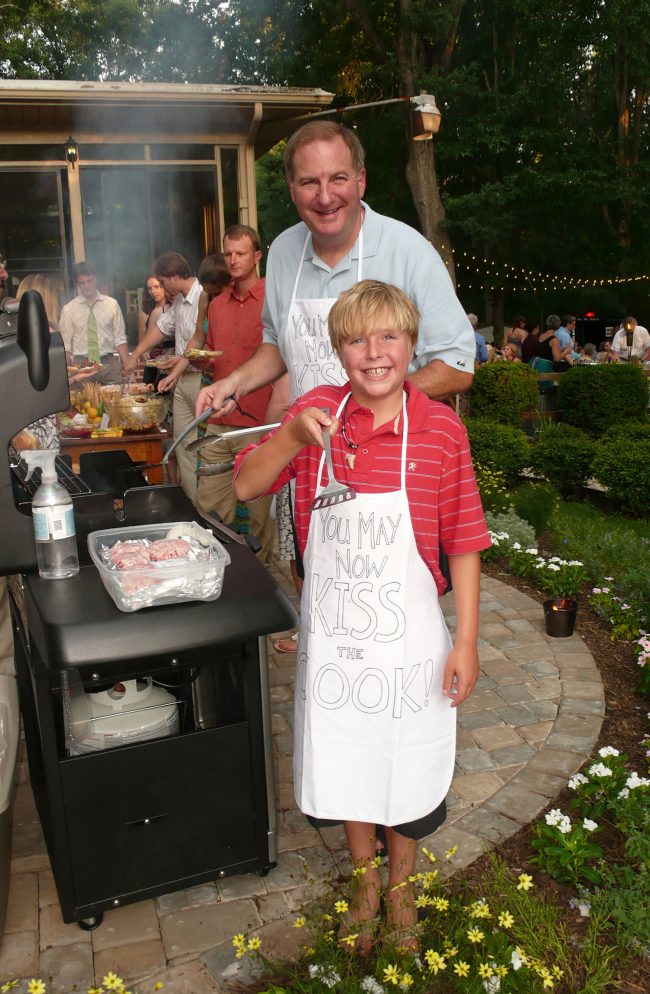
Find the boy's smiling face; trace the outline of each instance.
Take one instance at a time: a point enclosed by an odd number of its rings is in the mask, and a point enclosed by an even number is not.
[[[389,327],[388,322],[381,320],[376,328],[361,332],[344,340],[340,347],[340,358],[349,378],[351,391],[356,401],[387,420],[400,409],[403,386],[413,354],[413,346],[406,332]]]

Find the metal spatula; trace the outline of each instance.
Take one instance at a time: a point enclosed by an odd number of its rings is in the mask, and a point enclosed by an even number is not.
[[[310,507],[311,511],[328,507],[357,498],[357,493],[352,487],[339,483],[336,479],[334,474],[331,451],[331,441],[328,427],[323,427],[323,442],[329,482],[313,501]],[[323,408],[324,413],[329,414],[329,409]]]

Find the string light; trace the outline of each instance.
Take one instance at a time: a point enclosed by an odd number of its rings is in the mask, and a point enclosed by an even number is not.
[[[520,267],[504,261],[499,262],[479,257],[464,250],[458,251],[452,249],[456,268],[465,272],[472,277],[479,277],[479,282],[465,283],[458,282],[457,286],[469,289],[496,289],[545,291],[574,290],[589,287],[596,287],[620,285],[650,280],[650,275],[622,276],[606,278],[592,278],[553,274]]]

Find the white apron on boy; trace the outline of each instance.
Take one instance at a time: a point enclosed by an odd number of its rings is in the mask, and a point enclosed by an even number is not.
[[[416,820],[432,812],[445,798],[452,778],[455,754],[456,711],[442,692],[443,668],[452,644],[440,609],[436,584],[417,550],[405,486],[408,423],[404,399],[400,489],[386,494],[357,494],[356,499],[312,512],[305,558],[305,581],[301,602],[301,621],[297,660],[294,737],[294,784],[297,804],[304,813],[320,818],[369,822],[389,826]],[[319,466],[317,492],[321,489],[324,455]],[[348,393],[337,411],[337,418],[350,397]]]

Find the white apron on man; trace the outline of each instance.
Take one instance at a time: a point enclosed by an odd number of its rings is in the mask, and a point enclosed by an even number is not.
[[[436,585],[417,549],[405,486],[408,425],[404,400],[400,490],[386,494],[357,494],[356,499],[312,512],[305,557],[306,575],[301,602],[301,620],[296,679],[294,746],[294,782],[297,805],[306,814],[325,819],[360,821],[391,826],[419,819],[433,811],[447,795],[454,768],[456,713],[442,693],[443,669],[452,644],[440,609]],[[321,485],[324,456],[319,465],[317,493]],[[339,417],[349,397],[349,393],[336,412]]]
[[[328,324],[329,313],[337,298],[297,298],[297,292],[307,247],[311,236],[308,231],[305,239],[293,287],[285,334],[285,361],[290,377],[292,401],[319,385],[343,385],[347,380],[347,376],[329,339]],[[359,282],[362,278],[363,233],[362,227],[357,240],[359,254],[357,276]]]

